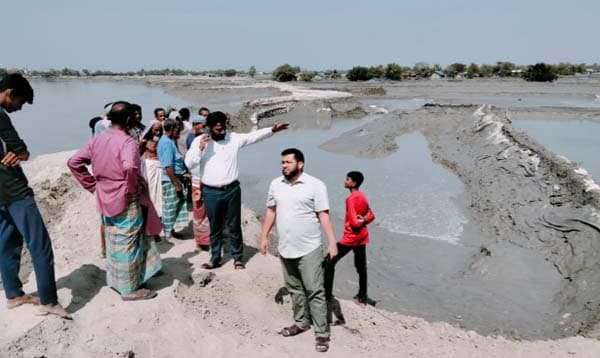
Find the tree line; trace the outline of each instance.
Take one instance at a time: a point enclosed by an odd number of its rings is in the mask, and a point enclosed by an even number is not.
[[[252,66],[246,71],[242,71],[234,69],[222,69],[207,71],[200,71],[180,69],[172,69],[168,68],[162,69],[150,69],[152,70],[141,69],[137,71],[128,71],[124,72],[114,71],[81,69],[81,70],[66,67],[62,69],[51,69],[43,71],[39,70],[34,70],[28,71],[7,69],[0,67],[0,76],[10,72],[24,72],[28,75],[36,77],[50,78],[65,77],[84,77],[107,76],[147,76],[151,75],[156,76],[203,76],[226,77],[232,77],[238,75],[245,75],[253,77],[257,74],[256,67]]]
[[[478,78],[501,77],[521,77],[530,81],[552,81],[561,76],[574,75],[578,73],[600,72],[600,64],[587,65],[583,64],[561,63],[554,65],[541,62],[533,65],[524,66],[508,62],[499,61],[494,65],[472,63],[468,65],[463,63],[453,63],[443,68],[438,64],[431,65],[420,61],[412,67],[402,66],[396,63],[368,67],[362,66],[356,66],[345,72],[345,77],[351,81],[386,80],[418,79],[429,78],[435,75],[450,78]],[[298,80],[309,81],[314,78],[314,72],[308,71],[302,71],[299,67],[285,64],[275,69],[272,74],[273,79],[280,81],[291,81]],[[334,72],[338,77],[342,77],[336,69],[324,72],[323,77],[328,78]]]
[[[429,78],[435,76],[452,78],[520,77],[530,81],[552,81],[561,76],[566,76],[590,72],[600,72],[600,64],[587,65],[583,63],[575,64],[566,62],[557,64],[546,64],[542,62],[532,65],[517,65],[511,62],[498,61],[495,65],[470,63],[453,63],[443,67],[438,64],[431,65],[424,62],[420,62],[411,67],[392,63],[386,65],[368,66],[356,66],[346,71],[333,69],[322,71],[303,70],[299,67],[286,64],[278,66],[271,74],[273,79],[281,82],[294,81],[304,81],[309,82],[315,79],[340,79],[344,77],[351,81],[386,80],[420,79]],[[65,77],[126,76],[201,76],[222,77],[245,76],[254,77],[257,73],[256,68],[252,65],[248,70],[224,69],[208,71],[200,71],[169,68],[120,72],[98,70],[63,68],[44,71],[33,70],[27,71],[26,75],[48,78]],[[0,68],[0,76],[10,71],[8,69]]]

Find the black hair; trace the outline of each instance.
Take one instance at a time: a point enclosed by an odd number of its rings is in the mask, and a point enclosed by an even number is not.
[[[179,110],[179,114],[180,114],[182,120],[185,121],[189,120],[190,116],[190,110],[187,108],[183,108]]]
[[[203,114],[200,112],[205,111],[206,111],[210,113],[210,110],[209,109],[205,107],[201,107],[198,111],[198,114],[201,115]]]
[[[363,182],[364,181],[364,177],[362,173],[358,171],[351,171],[347,173],[347,177],[348,177],[353,181],[355,182],[356,186],[356,188],[359,188]]]
[[[92,130],[93,133],[94,131],[95,126],[98,121],[102,120],[102,117],[93,117],[89,122],[89,126]]]
[[[140,105],[138,104],[131,104],[131,109],[132,113],[138,111],[141,113],[142,109]]]
[[[287,149],[286,149],[281,152],[281,156],[284,156],[292,154],[294,155],[294,159],[299,162],[305,162],[303,153],[298,149],[294,148],[289,148]]]
[[[162,111],[166,113],[164,108],[163,108],[157,107],[159,108],[155,108],[154,110],[154,114],[155,118],[156,116],[158,113],[158,112]]]
[[[170,132],[176,128],[180,128],[181,124],[177,121],[175,120],[168,119],[164,121],[163,126],[164,132]]]
[[[206,119],[207,126],[212,129],[217,123],[221,123],[223,127],[226,127],[227,117],[223,112],[218,111],[209,114]]]
[[[123,101],[117,101],[112,104],[110,111],[107,116],[110,121],[115,124],[126,127],[132,114],[131,107],[130,103]]]
[[[32,104],[34,97],[34,92],[30,84],[27,79],[18,73],[12,73],[4,76],[0,81],[0,92],[4,92],[5,90],[12,89],[12,97],[18,97],[23,98],[27,103]]]

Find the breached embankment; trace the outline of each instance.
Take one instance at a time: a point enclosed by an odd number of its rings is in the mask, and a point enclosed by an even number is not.
[[[53,316],[35,316],[36,308],[28,305],[8,311],[0,299],[0,356],[5,357],[195,357],[199,356],[246,357],[281,357],[310,356],[314,354],[314,338],[310,332],[293,338],[283,338],[275,332],[291,322],[291,303],[287,296],[282,306],[273,302],[273,296],[282,283],[280,263],[276,257],[255,255],[260,224],[252,212],[244,210],[243,219],[248,266],[246,270],[234,270],[230,262],[218,270],[207,285],[205,271],[199,266],[208,259],[207,253],[195,251],[193,240],[171,240],[160,245],[164,274],[148,282],[149,287],[158,291],[158,298],[141,302],[124,302],[105,284],[104,261],[98,258],[98,219],[94,196],[62,179],[67,172],[64,162],[70,153],[58,153],[36,159],[26,167],[37,193],[39,184],[48,180],[55,193],[70,193],[66,195],[57,195],[53,204],[56,216],[49,226],[56,258],[56,271],[60,302],[74,315],[74,321],[65,321]],[[600,342],[580,337],[574,337],[553,341],[516,342],[500,337],[484,337],[472,331],[465,331],[445,323],[430,323],[418,318],[387,312],[370,307],[363,308],[342,300],[342,306],[348,323],[344,326],[333,327],[331,349],[328,355],[334,357],[438,357],[455,356],[518,357],[562,357],[570,355],[593,358],[600,349]],[[24,286],[27,292],[35,291],[34,279]]]
[[[427,138],[434,160],[458,175],[463,182],[468,193],[469,211],[481,226],[485,240],[481,250],[465,263],[464,276],[474,275],[504,285],[507,292],[499,298],[505,299],[505,312],[499,311],[496,318],[500,321],[513,314],[513,319],[531,319],[531,313],[523,309],[529,300],[538,300],[544,303],[537,315],[538,328],[527,327],[516,334],[526,337],[558,337],[581,334],[600,338],[600,189],[586,173],[575,164],[558,156],[536,143],[523,132],[512,127],[509,116],[505,111],[487,106],[431,106],[412,112],[398,112],[355,129],[322,145],[325,150],[368,157],[384,156],[397,149],[395,137],[418,130]],[[521,272],[506,270],[507,265],[520,265]],[[540,256],[549,263],[532,265]],[[527,249],[532,254],[523,256],[520,249]],[[530,274],[529,270],[538,270],[539,276]]]

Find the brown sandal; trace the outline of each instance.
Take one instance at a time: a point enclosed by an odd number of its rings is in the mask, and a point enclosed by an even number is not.
[[[291,325],[293,326],[285,327],[280,331],[278,333],[285,337],[289,337],[297,335],[306,331],[310,329],[310,326],[304,327],[299,326],[296,324]]]

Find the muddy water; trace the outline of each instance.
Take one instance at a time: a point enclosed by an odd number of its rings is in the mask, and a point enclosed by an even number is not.
[[[542,337],[544,328],[550,326],[549,318],[556,310],[552,302],[553,293],[560,287],[561,279],[544,257],[533,252],[510,244],[502,244],[495,252],[505,251],[487,262],[485,267],[471,267],[470,264],[486,243],[476,222],[470,219],[467,209],[464,187],[459,179],[442,167],[432,162],[427,140],[418,131],[397,138],[398,150],[389,156],[379,159],[367,159],[335,154],[318,149],[320,144],[342,133],[377,117],[373,116],[362,119],[326,122],[325,115],[297,109],[279,119],[287,119],[294,123],[299,120],[319,122],[321,130],[298,130],[294,127],[265,141],[241,150],[240,167],[244,201],[259,212],[264,211],[265,196],[271,179],[280,175],[279,162],[281,150],[288,147],[297,147],[304,151],[306,158],[306,171],[322,179],[328,187],[332,215],[338,237],[342,230],[345,198],[348,194],[342,184],[346,173],[351,170],[361,170],[366,176],[362,189],[367,195],[377,218],[370,228],[372,241],[368,248],[369,282],[369,296],[378,301],[377,307],[423,317],[429,320],[444,320],[489,334],[493,333],[522,334]],[[351,299],[359,290],[351,253],[338,264],[334,293],[340,298]],[[410,109],[414,102],[410,101],[393,103],[397,108]],[[374,101],[367,105],[379,106],[390,103]]]
[[[600,133],[600,123],[588,121],[554,121],[549,118],[549,120],[520,120],[517,118],[513,118],[513,125],[517,128],[523,129],[536,141],[555,153],[565,157],[574,162],[578,163],[589,172],[596,182],[600,182],[600,145],[600,141],[598,137]]]

